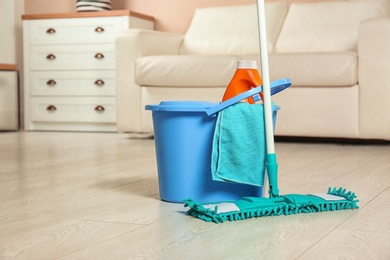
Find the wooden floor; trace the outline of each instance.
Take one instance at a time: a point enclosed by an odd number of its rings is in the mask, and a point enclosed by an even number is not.
[[[183,205],[163,202],[159,200],[157,174],[153,139],[134,139],[125,134],[29,132],[2,132],[0,136],[0,259],[215,259],[390,259],[390,145],[365,145],[298,143],[277,143],[281,193],[325,193],[328,186],[342,186],[354,191],[360,199],[360,210],[352,210],[262,218],[219,224],[207,223],[186,215]]]

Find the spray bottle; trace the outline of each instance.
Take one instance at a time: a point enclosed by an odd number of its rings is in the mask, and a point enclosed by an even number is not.
[[[250,89],[262,85],[262,80],[259,73],[257,68],[256,61],[252,60],[237,60],[237,67],[236,71],[229,84],[224,94],[222,101],[225,101]],[[252,104],[256,103],[255,102],[251,96],[241,102],[246,102]],[[263,101],[263,93],[259,93]]]

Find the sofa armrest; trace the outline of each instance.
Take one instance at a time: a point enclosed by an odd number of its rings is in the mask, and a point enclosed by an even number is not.
[[[184,37],[183,35],[148,30],[136,29],[130,29],[117,34],[115,45],[116,49],[116,112],[117,130],[120,132],[141,132],[141,121],[140,117],[141,113],[141,87],[136,83],[135,72],[136,61],[140,56],[179,54],[180,47]]]
[[[381,17],[379,18],[372,18],[364,21],[360,24],[359,29],[358,47],[359,65],[359,125],[360,133],[363,138],[378,138],[389,139],[390,135],[390,82],[389,78],[390,58],[390,17]]]

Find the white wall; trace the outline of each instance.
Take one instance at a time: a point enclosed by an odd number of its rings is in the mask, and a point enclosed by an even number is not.
[[[15,4],[14,0],[1,0],[0,3],[0,63],[9,63],[16,64],[16,39],[15,16]]]
[[[24,0],[0,0],[0,63],[21,64],[17,67],[21,67],[22,57],[21,49],[22,43],[22,27],[21,16],[24,12]]]
[[[16,64],[19,71],[19,101],[23,100],[23,88],[22,84],[23,66],[23,54],[22,23],[21,16],[24,12],[24,0],[0,0],[0,63]],[[22,116],[23,106],[22,102],[18,103],[20,103],[21,112]]]
[[[195,9],[196,8],[227,5],[252,4],[256,3],[256,0],[148,0],[111,0],[113,10],[124,9],[128,9],[156,17],[156,30],[161,31],[183,33],[187,30]],[[75,4],[76,0],[57,0],[53,1],[45,0],[25,0],[25,5],[26,13],[32,14],[37,13],[54,13],[75,12]],[[265,0],[266,2],[281,1],[286,1],[287,3],[296,2],[310,2],[333,1],[344,1],[342,0]],[[379,0],[382,1],[390,1],[390,0]],[[374,0],[366,0],[370,2]]]

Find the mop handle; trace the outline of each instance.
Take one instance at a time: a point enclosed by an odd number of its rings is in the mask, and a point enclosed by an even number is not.
[[[270,90],[270,85],[269,66],[268,61],[267,38],[266,32],[265,9],[264,0],[257,0],[257,4],[259,33],[261,72],[262,71],[263,82],[264,110],[266,141],[267,152],[266,161],[266,166],[268,178],[269,186],[269,194],[271,198],[279,197],[278,180],[277,178],[278,174],[278,165],[276,159],[274,139],[273,129],[272,112],[272,106]]]
[[[270,87],[270,82],[269,69],[268,58],[267,37],[266,32],[265,11],[264,0],[257,0],[257,11],[259,31],[260,57],[262,80],[263,78],[263,90],[264,100],[263,102],[264,106],[265,122],[266,138],[267,150],[267,154],[274,154],[275,150],[273,130],[272,109]]]

